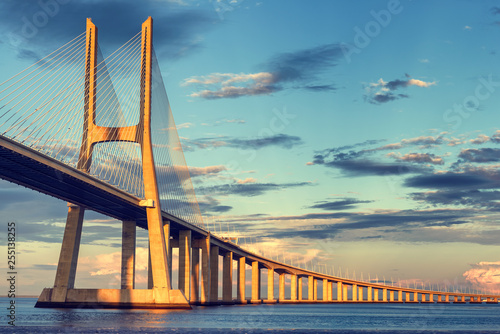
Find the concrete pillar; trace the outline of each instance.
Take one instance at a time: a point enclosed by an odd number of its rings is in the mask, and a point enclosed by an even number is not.
[[[352,292],[351,290],[352,296],[352,301],[357,301],[357,296],[358,288],[357,284],[353,284],[351,288]]]
[[[279,274],[279,301],[281,302],[285,300],[285,273],[283,272]]]
[[[398,292],[398,300],[399,302],[403,302],[403,293],[400,289]]]
[[[332,286],[333,282],[327,280],[327,301],[332,301],[332,291],[333,293],[332,289]]]
[[[212,245],[210,247],[210,303],[218,303],[218,298],[219,268],[219,247]]]
[[[385,288],[382,290],[383,298],[383,302],[387,302],[387,288]]]
[[[342,282],[338,281],[337,284],[337,301],[339,302],[343,301],[343,286]]]
[[[153,279],[152,272],[151,255],[151,251],[149,245],[148,246],[148,289],[153,289]]]
[[[303,277],[298,277],[298,300],[301,301],[303,300]]]
[[[372,296],[372,288],[370,285],[367,289],[367,301],[371,302],[373,297]]]
[[[290,298],[292,301],[296,301],[297,299],[297,276],[296,274],[292,274],[291,277],[291,293]]]
[[[348,286],[345,284],[343,284],[342,297],[344,298],[341,300],[345,301],[348,301]]]
[[[388,293],[390,293],[390,302],[394,302],[394,291],[392,290]]]
[[[461,301],[464,302],[465,302],[465,296],[461,296]],[[424,297],[422,294],[422,301],[424,301]]]
[[[223,299],[224,303],[232,303],[233,299],[232,297],[233,277],[233,252],[225,252],[223,259]]]
[[[425,293],[421,293],[421,302],[426,302],[426,294]]]
[[[73,289],[77,265],[84,214],[84,208],[68,203],[68,213],[61,249],[55,280],[53,294],[52,292],[51,301],[56,302],[65,302],[66,299],[67,289]]]
[[[410,292],[406,292],[406,295],[405,302],[410,302],[410,298],[411,300],[410,296]]]
[[[261,289],[261,275],[258,261],[253,261],[252,264],[252,297],[251,302],[253,303],[257,303],[261,301],[260,291]]]
[[[136,221],[122,221],[122,248],[121,271],[121,289],[135,289],[135,262],[136,240]]]
[[[172,279],[172,272],[173,274],[172,266],[173,262],[172,261],[173,256],[172,245],[170,237],[170,222],[168,221],[163,221],[163,228],[164,232],[166,249],[167,253],[168,263],[168,267],[169,281],[171,285]]]
[[[328,279],[323,279],[322,299],[323,301],[327,301],[328,299],[328,286],[329,284]]]
[[[379,300],[379,289],[374,289],[374,301],[378,302]]]
[[[442,295],[438,295],[438,302],[442,302]]]
[[[268,268],[268,278],[267,285],[268,291],[267,296],[267,300],[271,302],[272,301],[274,301],[274,269],[272,268]]]
[[[184,294],[187,300],[191,300],[191,295],[190,291],[191,283],[191,273],[192,269],[191,262],[191,251],[192,237],[191,230],[179,230],[179,256],[178,260],[179,264],[178,273],[178,287]]]
[[[413,295],[413,300],[414,302],[418,302],[418,292],[414,292]]]
[[[200,295],[199,291],[200,289],[199,283],[200,273],[200,257],[199,248],[192,248],[192,254],[191,259],[192,264],[191,283],[191,302],[195,302],[199,301]]]
[[[364,287],[360,286],[358,288],[358,301],[363,301],[363,288]]]
[[[211,248],[210,247],[210,234],[207,237],[201,240],[201,254],[202,260],[201,273],[200,296],[200,301],[203,303],[208,303],[210,300],[210,292],[211,266],[210,262],[211,258],[210,253]]]
[[[316,301],[318,300],[318,281],[317,279],[313,279],[313,300]]]
[[[240,303],[246,303],[245,284],[245,277],[246,269],[245,271],[246,261],[245,263],[246,259],[245,257],[241,257],[236,261],[238,261],[237,270],[238,274],[237,275],[237,301]]]
[[[458,302],[458,296],[454,296],[454,301],[455,303]]]
[[[429,302],[434,303],[434,295],[435,294],[431,293],[429,295]]]
[[[314,291],[313,293],[314,287],[314,277],[312,276],[308,276],[308,299],[309,301],[313,301],[314,299]]]

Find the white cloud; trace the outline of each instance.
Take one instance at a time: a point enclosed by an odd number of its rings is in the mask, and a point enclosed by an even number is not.
[[[475,288],[484,289],[492,293],[500,293],[500,260],[495,262],[481,262],[472,265],[473,268],[465,272],[463,275],[468,282],[472,284]]]
[[[276,80],[273,74],[269,72],[261,72],[248,74],[242,73],[215,73],[205,76],[195,76],[185,79],[181,84],[182,86],[195,85],[210,86],[210,89],[203,90],[190,94],[191,97],[201,97],[211,99],[231,97],[237,97],[247,95],[256,95],[272,93],[275,89],[272,85]]]
[[[408,81],[408,85],[410,86],[427,87],[431,86],[436,84],[436,82],[426,82],[421,80],[415,79],[409,79]]]
[[[247,178],[243,180],[237,180],[237,183],[240,184],[254,183],[257,182],[257,179],[253,178]]]
[[[177,125],[177,130],[185,128],[189,128],[193,126],[193,124],[188,122],[180,124]]]

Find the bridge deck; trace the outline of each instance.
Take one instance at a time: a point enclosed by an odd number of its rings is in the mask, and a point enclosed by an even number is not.
[[[0,178],[8,180],[12,182],[60,199],[82,206],[120,220],[135,220],[139,227],[147,229],[146,209],[139,205],[140,199],[121,190],[32,149],[4,137],[0,135]],[[235,259],[244,258],[247,265],[258,262],[258,268],[272,269],[275,273],[294,275],[298,277],[313,277],[317,280],[325,280],[335,282],[341,282],[345,285],[362,287],[411,294],[416,293],[441,296],[466,297],[479,296],[471,293],[446,292],[406,288],[359,281],[323,274],[279,262],[251,252],[223,238],[211,234],[210,239],[211,245],[219,247],[220,255],[231,252]],[[197,242],[197,238],[200,242],[211,233],[163,211],[163,219],[170,221],[171,236],[178,242],[178,231],[190,229],[193,233],[193,247]],[[488,298],[495,302],[499,299],[496,295],[481,294],[480,298]],[[295,300],[290,302],[321,302],[321,300]],[[366,300],[344,300],[341,302],[370,302]],[[401,302],[396,300],[388,302]],[[286,299],[279,302],[287,302]],[[372,302],[383,302],[380,300]]]

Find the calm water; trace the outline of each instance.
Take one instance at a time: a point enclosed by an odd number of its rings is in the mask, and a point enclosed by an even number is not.
[[[395,333],[403,331],[409,333],[500,333],[500,305],[478,305],[380,304],[376,305],[370,304],[359,305],[355,304],[335,305],[337,304],[297,305],[278,304],[272,305],[224,306],[212,307],[196,307],[191,310],[150,311],[142,310],[105,310],[37,309],[33,307],[37,299],[31,298],[20,298],[16,300],[16,329],[7,327],[7,311],[8,299],[0,298],[3,312],[0,332],[12,333],[93,332],[103,333],[152,332],[202,333],[275,333],[320,333],[324,332],[343,333]]]

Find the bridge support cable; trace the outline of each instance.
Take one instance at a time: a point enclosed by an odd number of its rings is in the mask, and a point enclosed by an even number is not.
[[[185,242],[181,242],[185,271],[179,278],[183,290],[172,290],[171,283],[172,266],[171,261],[170,222],[164,221],[158,188],[152,136],[151,80],[152,74],[152,19],[148,18],[142,25],[139,52],[134,52],[133,42],[126,47],[112,58],[110,63],[98,62],[97,27],[87,18],[87,25],[83,98],[83,121],[81,125],[81,143],[76,168],[88,174],[93,172],[105,177],[110,177],[112,183],[117,183],[128,190],[139,188],[138,177],[132,179],[126,171],[131,169],[142,174],[142,186],[149,238],[150,273],[151,290],[134,290],[135,235],[136,221],[124,221],[122,235],[122,289],[109,291],[73,289],[77,258],[84,212],[85,208],[77,206],[79,219],[74,219],[75,213],[69,209],[66,231],[72,231],[74,226],[80,226],[80,233],[65,233],[63,245],[72,244],[74,251],[69,253],[64,246],[61,250],[61,259],[57,270],[65,275],[57,275],[54,289],[45,289],[39,299],[37,306],[70,305],[68,299],[87,305],[94,305],[127,307],[131,305],[143,304],[147,307],[189,307],[190,266],[191,232],[179,233]],[[131,110],[138,109],[137,123],[130,125],[122,109],[122,105]],[[133,152],[140,153],[140,161],[136,161],[132,164],[127,160]],[[134,93],[134,86],[137,98],[123,97],[123,92]],[[102,168],[110,159],[113,163],[112,170]],[[135,54],[136,62],[122,61],[123,56],[128,59]],[[109,145],[99,152],[97,147],[116,142],[120,145]],[[74,260],[68,265],[65,259],[69,256]],[[134,64],[136,71],[131,70],[127,64]],[[137,75],[135,83],[128,77],[134,77],[134,71]],[[122,143],[137,145],[131,149]],[[116,79],[116,71],[122,75]]]

